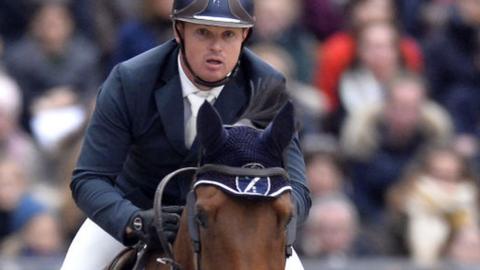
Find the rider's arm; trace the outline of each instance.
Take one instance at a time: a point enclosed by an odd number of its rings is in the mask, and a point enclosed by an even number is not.
[[[308,216],[311,205],[310,191],[309,190],[307,184],[305,168],[305,164],[302,153],[300,148],[298,136],[296,135],[290,144],[287,148],[285,152],[286,166],[289,176],[293,190],[293,195],[294,199],[297,209],[297,224],[303,223]]]
[[[125,98],[122,88],[121,78],[119,68],[116,67],[102,86],[97,97],[96,107],[86,132],[85,139],[77,165],[72,178],[71,187],[73,196],[77,204],[87,215],[91,219],[106,231],[118,240],[126,244],[125,231],[129,220],[139,209],[123,197],[113,185],[117,176],[121,171],[131,143],[131,120],[129,116]]]

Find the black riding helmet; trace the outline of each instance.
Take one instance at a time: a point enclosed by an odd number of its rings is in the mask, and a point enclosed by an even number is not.
[[[172,14],[172,18],[175,30],[180,38],[180,44],[184,60],[188,69],[194,77],[196,83],[208,87],[216,87],[224,84],[232,77],[239,65],[238,60],[234,70],[224,78],[218,81],[211,82],[201,79],[192,69],[186,57],[184,40],[177,28],[176,22],[179,21],[212,26],[240,28],[252,28],[255,22],[254,13],[254,7],[253,0],[175,0],[173,5]]]

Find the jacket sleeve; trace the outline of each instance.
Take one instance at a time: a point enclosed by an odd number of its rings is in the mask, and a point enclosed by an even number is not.
[[[307,218],[312,203],[311,202],[310,192],[307,185],[305,168],[305,164],[302,152],[300,148],[298,136],[295,136],[287,148],[285,152],[286,167],[292,187],[293,191],[292,193],[296,207],[297,215],[297,225],[301,225]]]
[[[86,214],[92,220],[119,241],[125,244],[124,231],[131,216],[139,209],[123,197],[119,190],[114,187],[114,182],[121,170],[128,153],[132,138],[130,130],[131,122],[123,93],[120,73],[118,65],[111,73],[99,91],[95,110],[88,126],[78,162],[73,174],[71,185],[72,194],[77,204]]]

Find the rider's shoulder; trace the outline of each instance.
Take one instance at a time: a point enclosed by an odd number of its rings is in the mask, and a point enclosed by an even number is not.
[[[244,48],[240,61],[242,67],[247,73],[249,77],[255,80],[259,78],[273,78],[279,81],[285,81],[284,76],[270,65],[263,60],[257,55],[253,52],[247,48]]]
[[[123,62],[118,65],[119,72],[129,74],[142,74],[142,76],[150,74],[153,76],[158,75],[156,72],[170,59],[172,54],[177,50],[178,46],[176,42],[172,39],[158,46],[144,52],[130,59]]]

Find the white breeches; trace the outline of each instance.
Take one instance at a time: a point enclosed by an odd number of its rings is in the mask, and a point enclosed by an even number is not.
[[[72,242],[65,257],[61,270],[97,270],[104,269],[118,253],[124,249],[124,246],[89,219],[87,219],[80,228]],[[295,251],[293,249],[293,254],[287,261],[286,270],[302,270],[304,269]]]
[[[125,248],[121,243],[107,233],[92,221],[88,218],[80,228],[70,245],[63,263],[61,270],[100,270],[105,268],[113,259],[117,254]]]

